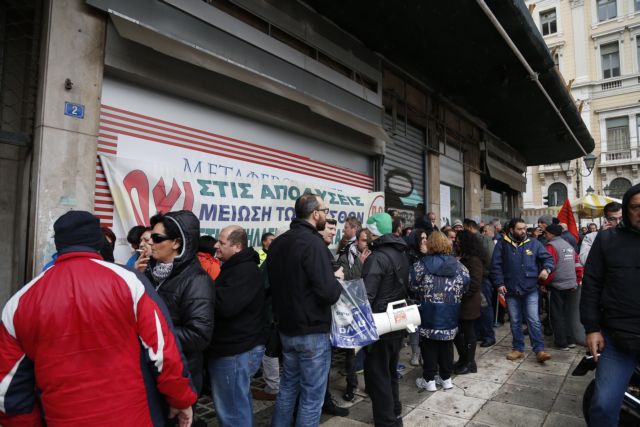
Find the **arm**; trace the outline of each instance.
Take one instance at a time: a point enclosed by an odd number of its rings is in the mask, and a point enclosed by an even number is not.
[[[332,266],[327,254],[327,249],[322,242],[318,238],[318,242],[314,242],[307,247],[302,258],[303,262],[303,267],[310,282],[312,288],[317,297],[325,304],[330,305],[334,304],[340,297],[342,287],[334,276]]]
[[[578,254],[576,252],[575,256],[575,260],[576,280],[577,283],[580,287],[582,285],[584,269],[580,261]]]
[[[368,257],[364,264],[362,277],[364,281],[368,299],[372,304],[376,297],[384,275],[383,271],[378,260],[379,253],[374,253]]]
[[[582,265],[586,266],[587,259],[594,241],[596,233],[588,233],[583,239],[580,250],[579,259]]]
[[[555,263],[553,258],[549,252],[545,248],[540,242],[536,242],[536,258],[538,263],[542,265],[542,269],[546,269],[549,274],[553,272],[555,268]]]
[[[33,363],[26,355],[15,336],[6,328],[4,323],[0,323],[0,425],[7,427],[20,426],[42,426],[40,412],[37,403],[35,387],[35,376]],[[8,306],[3,313],[3,317],[10,315]]]
[[[492,257],[491,266],[491,272],[490,274],[491,280],[496,288],[504,286],[503,265],[503,248],[504,244],[502,240],[499,240],[495,246]]]
[[[588,259],[584,269],[584,274],[582,290],[580,302],[580,318],[587,334],[600,331],[600,303],[604,285],[606,280],[605,273],[605,267],[604,252],[602,246],[602,239],[599,237],[595,239],[591,248],[591,255]]]
[[[179,310],[180,320],[181,325],[175,327],[175,333],[181,344],[184,351],[188,353],[202,351],[207,347],[211,339],[214,323],[214,312],[215,294],[213,282],[207,274],[203,272],[191,278],[191,283],[186,286],[183,293]]]
[[[555,249],[552,245],[548,244],[544,246],[546,247],[546,249],[552,257],[554,262],[554,266],[557,263],[558,257],[557,251]],[[544,286],[548,286],[553,280],[555,276],[555,272],[553,272],[549,274],[549,276],[544,280],[539,280],[539,284]]]

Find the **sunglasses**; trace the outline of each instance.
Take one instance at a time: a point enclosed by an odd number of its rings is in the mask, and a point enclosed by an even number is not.
[[[158,233],[154,233],[150,236],[153,243],[161,243],[167,240],[172,240],[172,238],[168,236],[159,234]]]

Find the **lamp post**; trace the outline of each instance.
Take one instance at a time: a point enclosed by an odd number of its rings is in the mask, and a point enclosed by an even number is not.
[[[577,168],[576,173],[577,171],[576,182],[576,197],[579,198],[580,196],[580,186],[582,178],[591,175],[596,163],[597,157],[591,153],[583,157],[583,161],[587,172],[586,174],[582,174],[581,170],[581,166],[579,160],[577,163]],[[591,189],[592,193],[595,190]]]

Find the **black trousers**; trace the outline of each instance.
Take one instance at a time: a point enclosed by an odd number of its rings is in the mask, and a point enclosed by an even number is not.
[[[548,288],[550,292],[550,319],[554,337],[554,344],[558,347],[563,348],[570,344],[575,344],[575,339],[573,335],[573,322],[570,315],[572,304],[578,304],[577,299],[578,293],[574,290],[560,290],[552,288]]]
[[[423,377],[426,381],[430,381],[434,380],[436,374],[439,373],[440,377],[445,380],[450,378],[453,370],[453,340],[443,341],[427,339],[421,337],[420,346],[423,359]]]
[[[475,325],[476,320],[464,320],[460,319],[458,331],[454,340],[455,347],[458,352],[461,362],[465,364],[470,363],[475,363],[476,340]]]
[[[397,373],[397,368],[400,350],[402,346],[403,335],[397,334],[390,337],[386,336],[375,342],[367,353],[364,362],[364,375],[366,390],[372,402],[374,421],[375,427],[393,427],[402,425],[402,421],[398,418],[401,414],[402,408],[399,398],[399,383]]]

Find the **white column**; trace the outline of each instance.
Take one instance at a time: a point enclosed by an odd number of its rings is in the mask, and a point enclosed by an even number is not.
[[[588,39],[586,29],[588,24],[585,21],[585,10],[584,0],[570,0],[572,27],[575,62],[575,83],[579,83],[590,80],[588,73],[588,58],[587,51]]]

